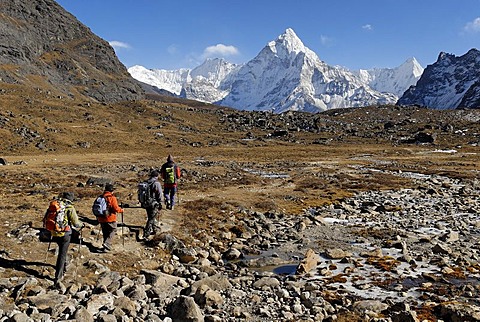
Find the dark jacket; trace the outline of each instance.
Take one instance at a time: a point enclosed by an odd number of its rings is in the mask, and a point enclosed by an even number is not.
[[[162,193],[162,187],[159,181],[158,182],[158,177],[152,177],[148,179],[147,182],[149,185],[153,183],[152,187],[153,195],[154,199],[159,203],[161,203]]]

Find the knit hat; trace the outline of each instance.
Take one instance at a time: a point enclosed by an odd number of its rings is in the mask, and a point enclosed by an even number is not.
[[[113,185],[114,184],[108,183],[105,185],[105,191],[113,192],[115,189]]]
[[[71,201],[74,201],[74,193],[72,192],[64,192],[63,193],[62,192],[60,196],[63,200],[64,199]]]

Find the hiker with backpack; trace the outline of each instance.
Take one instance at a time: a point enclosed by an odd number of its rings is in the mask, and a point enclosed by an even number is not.
[[[73,204],[74,198],[74,194],[71,192],[62,192],[58,198],[52,200],[43,218],[44,228],[50,232],[51,236],[51,241],[55,242],[58,246],[58,254],[55,267],[54,287],[59,287],[59,284],[62,279],[64,274],[67,270],[67,254],[72,235],[72,228],[81,229],[85,226],[79,221],[76,209]]]
[[[180,168],[176,164],[173,159],[173,157],[169,154],[167,158],[167,162],[163,164],[160,171],[164,184],[164,189],[163,191],[165,200],[166,208],[172,210],[174,209],[175,199],[175,195],[177,191],[178,180],[181,175]]]
[[[97,198],[93,205],[92,210],[97,206],[95,204],[99,198],[103,197],[105,202],[106,211],[102,211],[103,215],[96,215],[102,230],[103,242],[101,252],[109,252],[112,248],[112,242],[116,232],[117,226],[117,213],[122,213],[125,211],[118,204],[118,200],[113,194],[114,188],[113,184],[107,183],[105,186],[103,194]],[[96,211],[94,209],[94,214]]]
[[[148,236],[156,234],[156,227],[157,229],[156,220],[159,212],[162,208],[162,188],[160,182],[158,181],[159,173],[157,170],[153,170],[150,174],[150,178],[145,182],[140,183],[138,187],[138,198],[142,208],[146,209],[147,215],[147,222],[144,231],[144,238],[147,238]]]

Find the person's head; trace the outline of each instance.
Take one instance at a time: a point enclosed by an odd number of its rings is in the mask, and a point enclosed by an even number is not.
[[[169,154],[167,158],[167,162],[173,162],[174,161],[172,155]]]
[[[104,190],[106,191],[113,192],[115,189],[113,185],[114,184],[109,183],[108,182],[105,186]]]
[[[68,200],[72,202],[74,201],[74,193],[72,192],[63,192],[60,194],[60,198],[63,199]]]
[[[153,170],[150,174],[151,179],[152,178],[157,177],[159,176],[159,172],[157,170]]]

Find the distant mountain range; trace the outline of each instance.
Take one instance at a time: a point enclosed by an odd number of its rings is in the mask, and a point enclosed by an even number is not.
[[[331,66],[321,60],[315,53],[305,46],[292,29],[288,29],[276,39],[270,42],[250,61],[239,66],[221,59],[210,59],[194,69],[164,70],[150,70],[140,66],[134,66],[128,69],[119,61],[112,47],[104,40],[97,36],[53,0],[7,0],[0,5],[0,83],[31,87],[53,95],[107,102],[142,100],[147,94],[174,95],[180,97],[227,106],[243,110],[283,112],[289,110],[310,112],[314,113],[335,108],[389,104],[425,106],[438,109],[480,108],[480,51],[472,49],[460,57],[441,52],[436,63],[423,69],[413,57],[397,68],[350,71],[343,67]]]
[[[343,67],[331,66],[320,60],[316,54],[304,45],[292,29],[288,29],[275,40],[268,43],[255,58],[243,65],[232,64],[222,59],[208,59],[201,65],[193,69],[166,70],[156,69],[148,69],[142,66],[133,66],[127,70],[137,80],[173,93],[181,97],[248,110],[272,111],[278,113],[290,110],[312,112],[318,112],[333,108],[354,107],[383,104],[395,104],[400,96],[411,86],[416,84],[424,69],[413,57],[397,68],[350,71]]]

